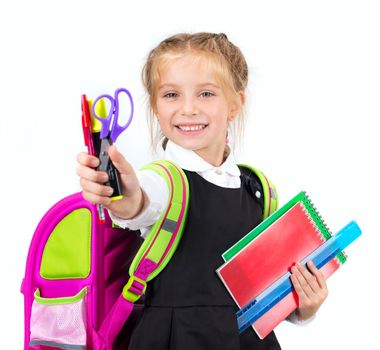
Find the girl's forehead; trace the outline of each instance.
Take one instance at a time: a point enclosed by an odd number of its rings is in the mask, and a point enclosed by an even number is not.
[[[202,55],[188,54],[183,54],[181,55],[174,55],[162,58],[158,66],[159,71],[163,73],[175,69],[188,68],[204,70],[209,64],[208,59]]]
[[[203,80],[215,83],[219,81],[221,77],[217,65],[216,59],[205,55],[188,54],[184,54],[180,56],[168,57],[160,62],[158,69],[160,83],[166,83],[166,80],[179,82]]]

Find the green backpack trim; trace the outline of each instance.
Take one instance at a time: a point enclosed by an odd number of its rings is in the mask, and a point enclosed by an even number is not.
[[[38,304],[49,305],[55,305],[72,304],[80,301],[83,299],[87,292],[87,287],[83,287],[76,295],[69,297],[45,298],[41,296],[41,292],[37,288],[34,294],[34,299]]]
[[[157,276],[170,260],[176,249],[182,236],[185,225],[188,207],[189,195],[189,187],[186,175],[183,170],[172,162],[164,160],[160,160],[149,164],[143,167],[142,170],[153,170],[163,177],[168,186],[169,192],[169,202],[163,214],[157,222],[153,225],[131,264],[130,269],[130,275],[133,276],[140,262],[143,258],[147,258],[158,264],[158,267],[148,276],[147,281]],[[177,228],[177,232],[172,243],[173,234]],[[180,227],[176,227],[178,223]]]

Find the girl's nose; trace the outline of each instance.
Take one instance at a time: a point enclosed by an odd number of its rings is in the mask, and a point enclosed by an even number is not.
[[[181,106],[181,115],[186,116],[198,115],[198,108],[195,101],[191,98],[185,98]]]

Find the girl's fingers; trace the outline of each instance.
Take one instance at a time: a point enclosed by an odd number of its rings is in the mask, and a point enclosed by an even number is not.
[[[99,171],[97,171],[87,166],[86,166],[79,164],[77,167],[77,175],[81,178],[91,181],[99,183],[104,183],[108,181],[108,177],[107,173]]]
[[[109,148],[108,152],[114,166],[118,169],[120,173],[126,175],[130,175],[135,173],[133,168],[131,164],[127,162],[127,161],[123,155],[118,151],[115,145],[113,145]]]
[[[307,262],[307,265],[311,272],[315,277],[318,284],[319,284],[320,288],[327,290],[327,286],[325,278],[322,272],[318,269],[317,268],[311,260]]]
[[[290,277],[294,288],[297,294],[299,300],[299,304],[303,304],[306,299],[308,298],[296,275],[296,273],[292,273]]]
[[[325,279],[321,271],[318,270],[312,262],[308,262],[308,266],[311,272],[308,271],[305,267],[298,264],[292,268],[292,273],[291,277],[295,289],[300,298],[302,298],[304,294],[309,300],[319,304],[325,300],[328,295],[328,291]]]
[[[308,262],[307,265],[310,271],[305,267],[298,264],[291,269],[291,280],[298,297],[298,314],[300,318],[306,320],[315,314],[326,298],[328,294],[326,283],[323,275],[315,266],[312,262]]]
[[[318,293],[321,288],[318,283],[317,280],[316,276],[309,272],[306,267],[300,264],[297,264],[297,268],[299,272],[299,276],[297,275],[298,278],[303,289],[305,290],[306,294],[311,295],[311,291],[313,293]]]
[[[82,193],[83,198],[89,202],[93,204],[101,204],[105,207],[107,207],[112,203],[110,198],[108,197],[100,196],[90,192],[84,191]]]
[[[117,168],[119,172],[122,185],[122,192],[125,197],[132,197],[141,191],[139,181],[136,174],[135,170],[132,166],[116,148],[113,144],[109,149],[108,152],[113,164]]]
[[[104,172],[96,171],[95,169],[99,164],[99,159],[84,152],[78,154],[77,159],[78,163],[77,170],[77,175],[81,178],[91,181],[100,183],[104,183],[108,181],[108,175]]]
[[[94,195],[99,196],[108,197],[112,195],[113,191],[111,187],[87,180],[88,179],[81,178],[80,180],[80,184],[83,190],[83,191],[94,194]]]
[[[313,298],[315,294],[313,290],[308,283],[300,271],[298,266],[293,266],[292,271],[292,275],[291,275],[294,288],[297,293],[299,300],[300,304],[302,304],[309,299]]]
[[[88,154],[84,152],[82,152],[77,155],[77,162],[82,165],[87,166],[92,168],[96,168],[99,164],[99,159],[96,157]]]

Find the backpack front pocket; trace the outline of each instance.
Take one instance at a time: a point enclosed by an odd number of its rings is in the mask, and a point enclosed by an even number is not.
[[[86,313],[85,302],[86,288],[83,288],[79,293],[71,297],[53,298],[45,298],[40,295],[39,289],[36,290],[32,307],[30,329],[31,333],[30,338],[30,346],[35,349],[59,349],[82,350],[86,350]]]

